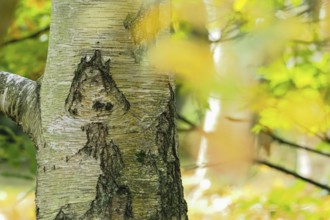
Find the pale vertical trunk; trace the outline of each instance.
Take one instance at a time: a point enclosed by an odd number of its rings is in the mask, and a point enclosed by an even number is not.
[[[242,96],[236,95],[229,99],[222,94],[219,95],[209,94],[208,101],[209,108],[206,112],[204,120],[203,131],[206,133],[202,135],[199,147],[197,162],[198,167],[194,175],[196,186],[195,190],[189,196],[188,201],[192,206],[196,205],[203,195],[204,191],[208,190],[210,180],[207,174],[207,164],[223,164],[235,166],[235,170],[230,170],[229,174],[236,173],[232,176],[240,176],[237,174],[245,173],[245,166],[249,163],[252,143],[253,138],[250,132],[250,125],[253,115],[249,110],[244,108],[247,102]],[[210,50],[213,54],[214,64],[216,68],[218,76],[224,79],[229,78],[229,74],[233,75],[239,86],[246,86],[255,83],[251,76],[254,74],[254,70],[250,66],[255,66],[256,60],[245,59],[235,53],[231,43],[216,42],[211,44]],[[218,4],[212,0],[204,0],[205,9],[207,14],[209,27],[208,31],[210,40],[216,41],[220,40],[221,34],[221,28],[215,25],[219,19],[219,13],[221,10]],[[216,140],[208,139],[207,135],[215,132],[218,136]],[[240,167],[234,164],[239,164],[237,161],[241,162]],[[236,60],[234,67],[232,60]],[[220,175],[225,176],[224,171]],[[238,171],[237,168],[244,171]]]
[[[24,80],[22,85],[25,90],[14,89],[10,99],[24,98],[18,102],[6,100],[9,89],[1,89],[2,111],[13,117],[20,123],[27,124],[25,130],[31,131],[37,145],[37,185],[36,202],[38,219],[165,219],[187,219],[187,208],[183,196],[176,142],[173,79],[170,75],[157,73],[142,56],[151,43],[143,41],[134,41],[130,27],[148,13],[149,6],[160,7],[170,1],[104,0],[95,1],[87,0],[53,0],[49,51],[45,73],[39,84]],[[157,25],[161,20],[170,18],[170,10],[159,10],[159,18],[152,24]],[[0,73],[0,82],[5,88],[11,81],[6,73]],[[24,106],[32,109],[23,114],[18,111],[20,102]],[[134,34],[141,38],[146,34],[147,28]],[[31,99],[25,97],[31,93]],[[157,36],[152,43],[157,42]]]
[[[320,35],[321,39],[329,40],[330,35],[330,31],[329,27],[330,23],[330,2],[326,0],[322,0],[321,3],[320,11],[319,15],[320,23]]]

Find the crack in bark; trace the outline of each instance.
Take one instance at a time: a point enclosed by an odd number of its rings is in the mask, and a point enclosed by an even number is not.
[[[145,150],[140,150],[139,152],[135,154],[136,158],[136,160],[144,166],[149,166],[155,168],[155,170],[158,170],[157,165],[157,155],[153,154],[150,150],[144,151]]]
[[[62,207],[56,216],[54,220],[70,220],[73,218],[71,217],[67,214],[65,214],[63,210],[65,207]]]
[[[123,93],[120,91],[112,77],[110,70],[110,59],[103,63],[103,62],[100,50],[96,50],[93,56],[88,62],[87,57],[83,57],[76,70],[71,86],[69,94],[65,102],[66,109],[72,116],[90,119],[91,118],[100,118],[109,116],[112,112],[117,110],[122,112],[125,114],[130,108],[130,104]]]
[[[188,219],[187,214],[187,205],[184,199],[183,194],[183,189],[181,181],[180,165],[179,160],[177,153],[175,123],[174,119],[175,117],[174,92],[171,85],[169,83],[170,97],[167,107],[167,110],[161,114],[158,118],[158,122],[156,134],[156,142],[159,148],[158,149],[159,153],[162,157],[161,163],[166,164],[158,167],[165,167],[167,170],[158,170],[159,174],[159,187],[161,199],[161,210],[156,214],[155,219]]]
[[[133,218],[132,203],[132,196],[128,186],[118,183],[118,179],[121,175],[121,172],[125,167],[119,147],[112,140],[107,144],[106,138],[108,134],[108,127],[103,123],[89,123],[85,128],[87,139],[87,144],[75,155],[83,153],[97,160],[100,159],[100,166],[102,173],[98,179],[96,187],[96,197],[91,203],[90,207],[82,217],[75,217],[73,213],[70,212],[71,208],[69,208],[75,204],[68,204],[62,207],[54,220],[79,219],[123,219],[128,220]]]
[[[85,146],[79,150],[76,154],[77,155],[84,153],[89,156],[91,156],[95,159],[98,159],[101,153],[107,146],[106,139],[107,134],[108,136],[108,131],[106,126],[102,123],[91,123],[89,124],[82,129],[86,130],[87,142]]]
[[[81,219],[92,219],[96,218],[107,219],[130,219],[133,217],[132,208],[132,199],[129,187],[125,185],[118,184],[118,178],[120,177],[122,169],[125,167],[119,147],[111,140],[109,144],[106,143],[107,127],[101,123],[92,123],[86,130],[87,136],[90,137],[90,133],[93,134],[93,138],[88,138],[88,142],[84,151],[95,158],[95,159],[100,158],[100,165],[102,172],[98,179],[96,190],[96,195],[95,199],[91,204],[90,208]]]
[[[54,220],[67,220],[80,219],[76,214],[71,211],[72,210],[74,209],[75,204],[65,204],[67,205],[62,206],[56,216]]]

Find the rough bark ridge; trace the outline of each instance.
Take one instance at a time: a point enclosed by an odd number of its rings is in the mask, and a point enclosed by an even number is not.
[[[149,220],[187,219],[187,207],[183,197],[183,191],[176,148],[175,117],[173,86],[173,78],[169,75],[159,73],[149,65],[143,54],[149,45],[143,41],[137,42],[125,19],[130,15],[136,19],[142,16],[147,6],[163,8],[160,4],[168,4],[169,0],[135,1],[101,0],[97,1],[87,0],[53,0],[50,39],[46,69],[45,73],[41,81],[37,83],[5,73],[0,74],[0,110],[13,118],[32,134],[38,147],[37,154],[38,167],[36,200],[38,220],[49,219],[63,220],[72,219],[124,219]],[[159,9],[159,21],[155,17],[154,24],[170,17],[169,11]],[[151,42],[157,42],[157,37],[169,33],[165,29]],[[146,36],[144,28],[138,35]]]

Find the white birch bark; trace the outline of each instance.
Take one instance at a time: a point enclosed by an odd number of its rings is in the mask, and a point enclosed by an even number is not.
[[[4,89],[0,97],[2,111],[13,117],[18,116],[18,121],[25,125],[27,131],[36,131],[37,157],[38,164],[36,202],[38,219],[187,219],[187,208],[184,200],[179,167],[179,161],[176,150],[176,139],[174,117],[175,113],[174,102],[173,78],[165,74],[158,74],[143,58],[143,54],[148,47],[147,43],[136,44],[129,29],[132,24],[146,14],[149,4],[159,7],[169,1],[147,1],[127,0],[123,1],[109,0],[92,1],[88,0],[53,0],[49,50],[45,73],[39,85],[24,79],[24,87],[12,79],[16,87],[26,88],[27,93],[34,93],[31,97],[23,95],[26,109],[31,104],[36,110],[37,117],[28,110],[22,116],[10,107],[15,105],[15,97],[7,103],[6,89],[10,84],[0,77]],[[169,11],[159,11],[159,18],[169,18]],[[30,117],[38,122],[35,126],[26,121]]]

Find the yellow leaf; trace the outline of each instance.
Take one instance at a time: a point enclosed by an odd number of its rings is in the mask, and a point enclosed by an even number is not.
[[[205,27],[205,26],[207,22],[207,16],[205,8],[205,4],[203,1],[199,0],[195,1],[189,0],[183,0],[176,3],[174,1],[173,6],[173,17],[174,21],[184,21],[188,22],[193,25],[199,27]]]
[[[330,107],[323,100],[321,95],[318,91],[310,89],[305,89],[303,90],[299,90],[289,93],[280,99],[272,99],[272,102],[265,103],[265,107],[260,113],[260,124],[267,127],[274,129],[282,129],[286,130],[293,129],[297,129],[302,132],[311,134],[315,134],[319,132],[324,132],[330,128]]]
[[[285,112],[288,118],[301,130],[311,133],[324,132],[329,128],[329,107],[324,102],[320,94],[316,90],[306,89],[304,90],[290,93],[286,97],[287,103],[291,103],[283,108],[283,112]]]
[[[162,71],[168,71],[173,72],[181,76],[191,85],[197,87],[206,86],[210,86],[212,81],[214,81],[215,71],[213,57],[208,44],[200,42],[168,39],[162,41],[157,44],[157,46],[151,49],[149,55],[152,64]]]
[[[315,70],[310,68],[294,68],[292,72],[292,80],[295,84],[297,88],[303,88],[307,86],[314,86],[318,84],[317,80],[319,79],[315,77]]]
[[[170,8],[168,4],[159,4],[161,3],[148,7],[142,8],[139,12],[135,17],[131,17],[132,15],[128,16],[125,21],[125,26],[130,32],[132,38],[135,44],[140,44],[149,41],[153,39],[158,35],[160,31],[169,26],[170,22],[170,14],[169,12]]]
[[[296,7],[302,4],[303,1],[301,0],[290,0],[291,3]]]
[[[28,6],[34,8],[32,7],[43,8],[45,4],[45,0],[28,0],[27,3]]]
[[[249,0],[236,0],[234,3],[233,7],[235,11],[242,11],[242,10],[248,1]]]

